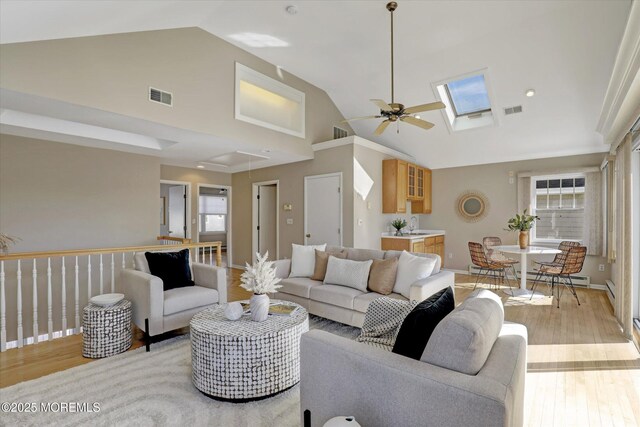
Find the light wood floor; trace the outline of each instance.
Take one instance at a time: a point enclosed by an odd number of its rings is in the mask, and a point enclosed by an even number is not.
[[[605,293],[601,291],[579,289],[578,294],[582,305],[579,307],[568,291],[562,295],[560,310],[555,305],[555,299],[545,298],[530,301],[510,298],[499,291],[505,305],[506,320],[526,324],[529,333],[528,362],[525,404],[525,426],[640,426],[640,356],[634,345],[623,338]],[[78,335],[0,353],[0,388],[93,361],[81,357],[82,337]],[[247,299],[250,294],[239,287],[239,270],[231,269],[228,280],[229,300]],[[473,277],[457,274],[456,279],[456,301],[463,301],[472,290],[474,281]],[[133,349],[143,345],[141,331],[135,331]]]

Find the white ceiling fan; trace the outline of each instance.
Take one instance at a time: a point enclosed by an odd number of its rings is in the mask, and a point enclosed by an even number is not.
[[[393,13],[399,5],[394,1],[387,3],[386,7],[389,11],[391,15],[391,104],[379,99],[370,99],[374,104],[380,108],[380,113],[377,115],[353,118],[342,121],[345,122],[366,119],[381,118],[385,119],[379,125],[374,132],[375,135],[381,135],[390,123],[401,121],[427,130],[433,127],[433,123],[418,118],[412,115],[418,113],[446,108],[442,102],[434,102],[405,108],[403,104],[395,102],[394,95],[394,40],[393,17]]]

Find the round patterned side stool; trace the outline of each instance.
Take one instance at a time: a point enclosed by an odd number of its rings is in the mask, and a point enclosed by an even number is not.
[[[123,352],[130,348],[132,344],[131,313],[131,302],[127,300],[122,300],[117,303],[107,307],[90,304],[83,308],[83,356],[89,358],[102,358],[118,354]]]
[[[253,322],[248,315],[244,315],[240,320],[232,321],[226,319],[223,306],[215,306],[196,314],[191,321],[192,379],[196,388],[208,396],[220,400],[239,402],[258,400],[273,396],[297,384],[300,379],[300,340],[302,333],[308,331],[308,318],[307,311],[299,305],[283,301],[276,301],[281,303],[294,305],[298,308],[289,316],[269,315],[268,319],[262,322]]]

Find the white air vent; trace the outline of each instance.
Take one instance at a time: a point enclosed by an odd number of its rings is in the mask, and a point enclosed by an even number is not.
[[[151,101],[160,103],[165,105],[172,106],[172,100],[173,98],[172,93],[149,87],[149,100]]]
[[[338,139],[343,138],[348,136],[348,132],[345,130],[341,128],[334,126],[333,129],[333,139]]]
[[[519,106],[516,106],[505,108],[504,107],[504,111],[505,115],[509,115],[519,113],[523,112],[522,111],[522,107],[520,104]]]

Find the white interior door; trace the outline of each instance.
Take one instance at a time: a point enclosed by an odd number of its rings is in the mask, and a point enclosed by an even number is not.
[[[274,183],[269,185],[260,185],[258,189],[258,251],[263,255],[267,250],[269,253],[269,259],[275,259],[276,255],[277,212],[277,187]]]
[[[186,235],[186,186],[177,185],[169,188],[168,216],[169,230],[170,236],[184,238]]]
[[[305,244],[310,245],[321,244],[326,243],[327,245],[342,246],[342,196],[341,192],[342,178],[341,173],[305,177],[305,193],[304,197],[305,211]]]

